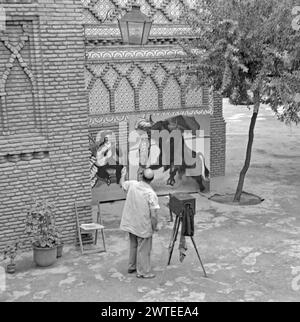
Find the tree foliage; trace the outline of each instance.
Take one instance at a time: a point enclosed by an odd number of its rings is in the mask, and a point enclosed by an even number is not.
[[[188,55],[191,69],[188,71],[196,74],[201,86],[205,85],[212,87],[225,97],[229,97],[232,104],[249,104],[253,102],[253,92],[258,92],[259,102],[269,104],[280,120],[289,123],[298,123],[300,119],[300,103],[296,96],[300,91],[300,32],[292,27],[293,16],[292,11],[296,4],[295,0],[199,0],[194,10],[186,10],[183,15],[188,24],[198,33],[198,37],[192,41],[182,43],[183,47]]]

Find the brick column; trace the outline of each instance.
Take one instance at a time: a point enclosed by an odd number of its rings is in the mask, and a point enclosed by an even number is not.
[[[222,101],[222,97],[215,93],[210,97],[212,98],[213,110],[213,114],[211,117],[210,125],[211,133],[211,154],[210,158],[211,174],[212,177],[223,176],[225,175],[226,155],[226,124],[223,115],[222,110],[223,106]]]

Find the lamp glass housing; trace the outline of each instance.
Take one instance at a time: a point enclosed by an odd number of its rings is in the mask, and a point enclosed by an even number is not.
[[[119,26],[124,44],[131,45],[144,45],[147,43],[151,28],[152,24],[152,19],[147,16],[140,11],[140,5],[133,5],[132,10],[124,15],[119,21]]]

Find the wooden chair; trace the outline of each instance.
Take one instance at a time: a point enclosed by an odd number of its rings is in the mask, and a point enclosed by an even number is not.
[[[77,228],[78,237],[81,251],[82,254],[88,254],[95,253],[106,252],[106,248],[104,230],[105,227],[103,226],[102,221],[100,209],[100,202],[97,202],[97,218],[96,222],[88,223],[80,223],[79,209],[85,207],[91,206],[90,203],[86,203],[74,201],[74,205],[76,218]],[[94,241],[94,245],[97,245],[98,235],[99,230],[101,232],[103,245],[103,249],[98,249],[100,248],[90,250],[86,250],[83,243],[82,236],[84,234],[95,233]]]

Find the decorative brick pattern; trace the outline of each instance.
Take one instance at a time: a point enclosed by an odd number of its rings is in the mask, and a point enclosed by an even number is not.
[[[157,110],[159,109],[158,100],[158,92],[157,88],[154,83],[150,77],[147,77],[144,82],[140,91],[140,96],[139,109],[144,111],[149,110]]]
[[[39,40],[37,33],[37,26],[38,22],[36,17],[32,16],[23,17],[16,14],[9,17],[9,11],[5,29],[1,32],[0,37],[0,104],[1,108],[0,117],[1,135],[25,134],[29,131],[34,131],[43,135],[43,127],[45,127],[45,122],[43,110],[43,103],[40,98],[44,89],[42,85],[37,83],[38,78],[41,77],[41,69],[38,65],[38,60],[40,55]],[[16,113],[20,116],[17,118],[13,117]]]
[[[119,83],[118,87],[115,92],[115,112],[126,112],[132,110],[133,107],[134,109],[134,91],[132,87],[126,78],[122,78],[121,82]]]
[[[84,71],[84,46],[83,29],[80,22],[81,16],[81,0],[40,0],[36,1],[3,1],[7,16],[8,29],[0,34],[0,79],[5,80],[5,92],[6,116],[0,120],[0,251],[6,243],[23,236],[26,206],[34,196],[45,198],[55,202],[58,208],[57,223],[63,228],[64,242],[74,242],[75,222],[73,203],[75,198],[81,201],[89,201],[91,197],[89,176],[88,125],[88,99],[85,88]],[[85,211],[87,221],[91,216],[91,208]]]
[[[155,23],[160,23],[164,24],[170,23],[174,23],[179,20],[180,16],[180,10],[185,7],[190,6],[189,1],[181,0],[140,0],[136,1],[141,5],[141,11],[153,19]],[[117,18],[131,10],[133,2],[132,0],[92,0],[90,1],[82,0],[83,5],[86,10],[92,16],[100,23],[107,23],[116,22]],[[87,19],[89,20],[84,21],[85,23],[89,23],[91,19]]]
[[[163,109],[177,108],[180,109],[182,105],[181,102],[181,89],[175,77],[171,76],[168,80],[164,88],[163,93]]]
[[[97,79],[94,84],[89,94],[90,100],[90,111],[89,109],[90,114],[95,114],[99,113],[99,110],[104,112],[102,113],[109,113],[110,111],[110,95],[108,90],[104,84],[101,80],[102,79]]]
[[[202,90],[189,90],[189,78],[185,77],[178,77],[174,75],[176,68],[181,65],[178,61],[168,62],[134,62],[130,63],[112,62],[105,62],[98,64],[102,61],[98,59],[97,63],[89,63],[85,70],[86,86],[89,93],[90,115],[98,115],[111,113],[132,112],[140,110],[146,110],[148,105],[149,110],[163,110],[187,108],[197,108],[201,109],[203,114],[212,114],[213,110],[213,106],[212,102],[202,100]],[[123,93],[124,95],[123,99],[119,96]],[[149,88],[144,88],[146,83]],[[115,49],[116,53],[119,50]],[[121,83],[122,89],[120,88]]]

